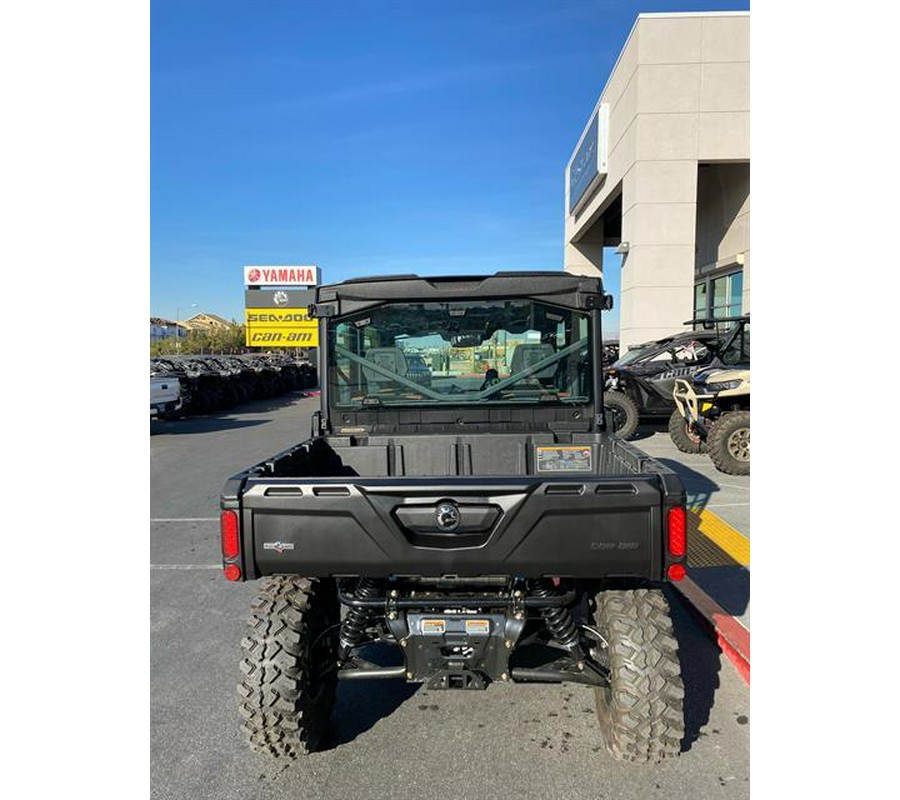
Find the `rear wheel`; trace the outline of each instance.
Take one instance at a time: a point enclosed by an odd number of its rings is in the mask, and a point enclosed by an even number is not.
[[[686,453],[701,453],[706,452],[706,444],[691,427],[691,423],[681,414],[677,407],[670,416],[668,428],[671,439],[679,451]]]
[[[739,475],[750,475],[750,411],[733,411],[724,415],[717,420],[708,438],[708,448],[710,457],[717,469],[726,474]]]
[[[597,713],[606,747],[617,760],[654,763],[679,755],[684,734],[683,698],[684,692],[675,638],[667,601],[659,589],[602,590],[594,599],[594,620],[607,645],[596,650],[596,658],[609,668],[610,686],[595,688]]]
[[[639,418],[638,409],[635,403],[627,394],[617,391],[609,391],[604,393],[603,403],[611,410],[613,422],[613,435],[622,439],[630,439],[634,434],[638,426]]]
[[[335,702],[336,684],[336,636],[339,626],[339,607],[333,582],[289,576],[273,576],[264,582],[259,594],[252,603],[247,635],[242,642],[243,656],[241,663],[242,679],[238,686],[238,698],[245,734],[251,749],[273,756],[294,758],[317,750],[326,731]]]

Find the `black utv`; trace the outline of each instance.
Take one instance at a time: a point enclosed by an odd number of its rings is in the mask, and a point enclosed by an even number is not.
[[[318,287],[308,313],[319,322],[320,409],[313,415],[311,436],[232,477],[221,494],[221,540],[224,574],[229,581],[259,581],[242,646],[237,702],[250,748],[277,757],[300,757],[325,743],[339,683],[393,679],[424,684],[434,690],[484,690],[493,682],[577,682],[595,689],[598,725],[609,751],[619,759],[647,763],[678,755],[684,731],[683,688],[677,643],[663,586],[686,576],[685,490],[676,474],[632,445],[612,437],[603,407],[601,311],[611,306],[598,278],[531,272],[448,278],[382,277]],[[426,382],[409,367],[419,356],[431,374]]]
[[[718,334],[714,331],[684,331],[661,339],[634,346],[606,369],[604,403],[610,410],[613,420],[614,432],[619,438],[628,439],[634,435],[641,419],[668,419],[675,408],[672,393],[676,379],[688,377],[712,362],[715,356]]]
[[[693,326],[692,330],[680,332],[662,339],[635,346],[606,370],[604,402],[612,415],[614,434],[626,440],[633,436],[641,420],[669,419],[669,432],[673,441],[681,452],[693,453],[705,451],[706,443],[691,426],[686,424],[675,404],[673,392],[678,381],[688,381],[705,369],[723,366],[723,354],[730,351],[735,340],[749,323],[749,315],[731,317],[691,319],[683,324]]]

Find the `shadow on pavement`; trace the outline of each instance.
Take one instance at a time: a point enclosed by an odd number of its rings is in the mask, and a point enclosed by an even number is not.
[[[270,421],[269,419],[257,420],[241,420],[228,416],[206,416],[202,417],[192,417],[170,421],[150,421],[150,435],[174,435],[195,434],[215,432],[224,430],[246,428],[261,425]]]
[[[299,390],[267,399],[252,401],[245,403],[230,409],[231,413],[237,412],[244,413],[257,413],[275,411],[294,404],[307,398],[309,395]]]
[[[150,435],[159,434],[205,433],[238,428],[249,427],[266,423],[270,419],[258,420],[235,420],[234,415],[275,412],[305,399],[310,395],[298,390],[280,396],[262,400],[250,401],[219,412],[199,415],[190,415],[174,420],[150,420]]]
[[[689,577],[728,614],[740,618],[745,614],[749,606],[750,594],[750,570],[732,560],[729,565],[704,566],[699,568],[689,566]]]
[[[329,750],[352,741],[375,726],[379,721],[389,716],[420,689],[419,684],[410,684],[400,678],[377,680],[345,681],[339,683],[336,706],[332,718],[331,728],[324,749]]]
[[[713,493],[722,488],[707,476],[694,470],[683,463],[670,458],[658,457],[656,460],[674,471],[681,479],[689,496],[689,506],[698,510],[704,508],[709,502]]]
[[[325,742],[325,750],[350,742],[373,727],[381,720],[389,716],[418,691],[421,684],[410,684],[401,678],[352,681],[342,681],[338,682],[336,706],[332,716],[331,728]],[[402,656],[394,647],[374,645],[363,649],[361,657],[383,666],[398,666],[404,663]]]
[[[668,420],[642,420],[639,425],[635,433],[628,441],[637,441],[651,437],[657,433],[668,433]]]
[[[710,713],[715,701],[715,694],[719,684],[719,672],[721,668],[720,652],[715,640],[708,634],[706,621],[698,615],[675,589],[666,585],[664,589],[670,605],[675,633],[679,646],[679,654],[685,693],[684,702],[685,734],[682,744],[682,752],[689,751],[694,742],[706,734],[701,730],[709,721]]]

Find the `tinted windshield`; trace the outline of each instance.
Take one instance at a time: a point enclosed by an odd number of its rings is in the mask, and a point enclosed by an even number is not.
[[[371,406],[454,405],[467,403],[508,404],[584,404],[592,402],[590,320],[586,314],[529,300],[389,304],[328,323],[329,349],[328,379],[332,405],[341,409]]]
[[[742,325],[737,325],[730,339],[726,344],[721,353],[720,357],[723,364],[728,366],[743,365],[749,365],[750,361],[750,328],[749,322]]]
[[[637,345],[629,349],[627,353],[619,358],[612,366],[614,367],[623,366],[633,362],[650,352],[651,344],[643,344],[641,345]]]
[[[675,362],[683,364],[689,364],[707,361],[711,355],[709,349],[705,343],[697,339],[679,339],[660,343],[655,342],[638,345],[631,349],[621,358],[611,365],[612,369],[617,368],[645,360],[649,363],[658,362]]]

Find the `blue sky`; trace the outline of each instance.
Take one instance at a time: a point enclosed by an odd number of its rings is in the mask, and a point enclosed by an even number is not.
[[[564,168],[638,12],[748,9],[747,2],[387,2],[341,3],[154,0],[151,6],[151,315],[187,317],[191,307],[241,320],[243,305],[242,266],[246,264],[318,264],[327,283],[368,274],[415,272],[423,275],[562,268]],[[618,259],[606,265],[607,290],[618,292]],[[617,328],[616,311],[606,321]]]

